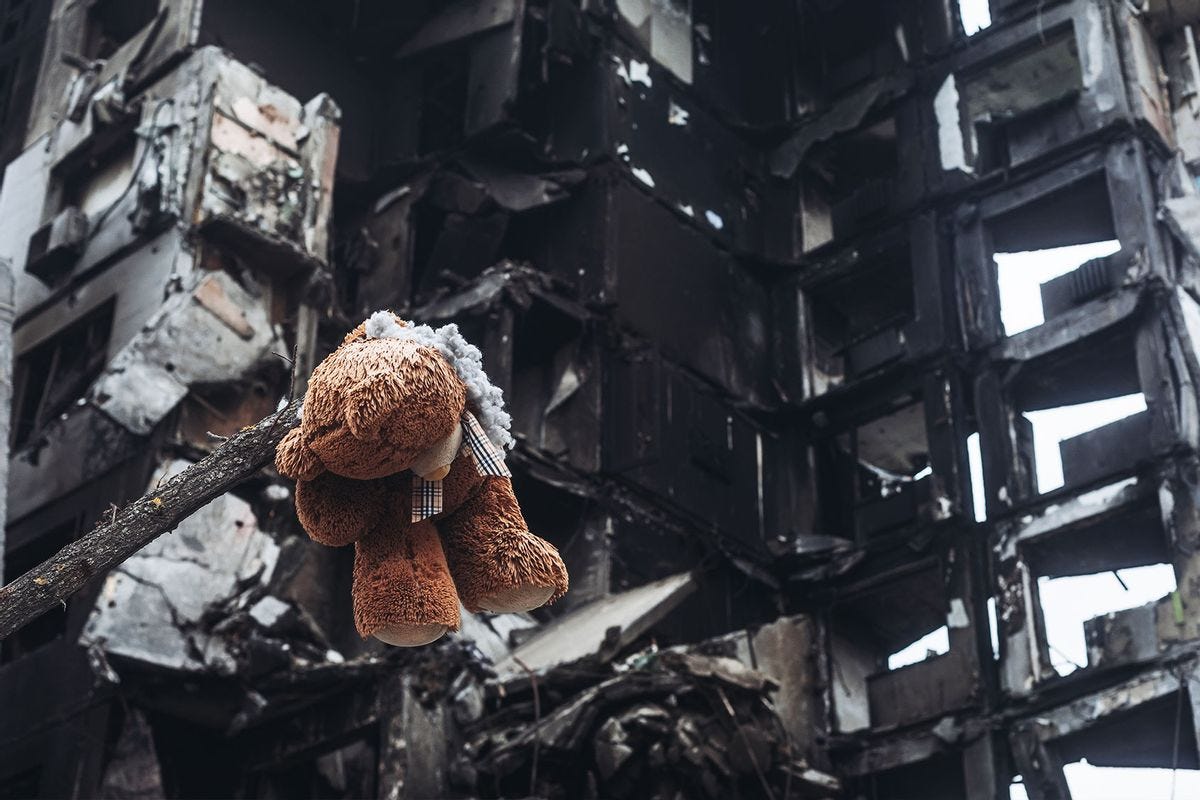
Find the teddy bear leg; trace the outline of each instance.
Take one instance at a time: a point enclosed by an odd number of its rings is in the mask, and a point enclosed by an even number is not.
[[[441,525],[451,571],[464,606],[469,610],[502,613],[528,611],[557,599],[566,593],[568,582],[567,571],[555,547],[529,531],[519,509],[508,478],[487,478],[480,491]]]
[[[372,636],[394,646],[417,646],[430,643],[449,631],[459,628],[459,602],[438,533],[432,523],[424,521],[407,525],[382,526],[358,542],[356,549],[353,597],[356,626],[363,637]]]

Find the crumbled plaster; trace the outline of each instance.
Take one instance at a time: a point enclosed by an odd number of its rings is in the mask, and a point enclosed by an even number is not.
[[[141,333],[114,357],[88,394],[89,401],[132,432],[144,436],[187,395],[190,385],[240,380],[266,359],[278,358],[272,353],[285,351],[278,332],[269,320],[264,297],[254,297],[226,273],[194,273],[192,291],[175,293],[145,325]]]
[[[105,652],[143,663],[183,671],[212,671],[230,675],[236,666],[224,642],[206,629],[205,614],[253,585],[265,586],[272,576],[280,550],[272,538],[259,530],[256,517],[248,503],[231,494],[222,495],[180,523],[175,530],[149,543],[108,575],[80,639],[83,645],[98,644]],[[159,472],[167,476],[177,474],[190,465],[182,461],[171,461]]]

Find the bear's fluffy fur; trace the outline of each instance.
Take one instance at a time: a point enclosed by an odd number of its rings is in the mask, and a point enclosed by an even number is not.
[[[480,475],[468,447],[459,451],[443,481],[443,511],[431,518],[410,524],[413,461],[454,431],[465,409],[487,416],[486,433],[499,444],[508,444],[507,419],[496,391],[482,374],[478,352],[452,330],[412,326],[389,313],[386,318],[377,314],[354,330],[314,371],[305,396],[301,425],[287,434],[276,450],[278,472],[297,481],[296,506],[301,523],[314,541],[331,546],[356,545],[353,593],[355,621],[360,633],[394,643],[419,644],[459,625],[459,600],[469,611],[523,611],[561,597],[567,589],[567,572],[555,547],[528,531],[508,478]],[[475,378],[472,386],[464,382],[463,371]]]

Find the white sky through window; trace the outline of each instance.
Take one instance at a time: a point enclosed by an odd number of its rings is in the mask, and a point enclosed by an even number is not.
[[[1047,639],[1051,646],[1051,660],[1057,671],[1065,674],[1087,663],[1083,621],[1104,614],[1153,602],[1176,588],[1172,566],[1164,564],[1119,570],[1120,580],[1112,573],[1038,580]],[[1087,260],[1116,252],[1121,245],[1115,240],[1054,249],[996,255],[1002,321],[1008,336],[1044,323],[1039,284],[1073,270]],[[1025,413],[1033,426],[1039,493],[1045,493],[1064,485],[1058,442],[1147,409],[1141,393],[1070,406]],[[1200,796],[1200,771],[1177,770],[1173,795],[1171,769],[1100,768],[1083,761],[1067,765],[1064,771],[1074,800],[1169,800]],[[967,439],[976,519],[984,519],[978,433]],[[970,31],[968,7],[986,9],[986,0],[961,0],[965,27]],[[1018,782],[1011,786],[1010,800],[1028,800],[1023,786]],[[912,658],[918,654],[905,650],[895,655]]]
[[[1035,455],[1039,493],[1045,493],[1061,487],[1064,483],[1059,442],[1146,410],[1145,398],[1140,393],[1086,403],[1030,412],[1023,414],[1033,424]]]
[[[1173,568],[1167,564],[1158,564],[1104,573],[1051,579],[1042,577],[1037,582],[1052,666],[1061,674],[1067,674],[1088,663],[1083,625],[1086,620],[1105,614],[1151,603],[1175,590],[1176,584]]]
[[[990,10],[988,0],[959,0],[959,9],[965,33],[969,36],[991,25]]]
[[[1044,250],[994,254],[997,269],[1001,316],[1005,334],[1010,336],[1042,324],[1044,319],[1039,285],[1051,279],[1073,271],[1086,261],[1115,253],[1121,248],[1118,240],[1096,242]]]

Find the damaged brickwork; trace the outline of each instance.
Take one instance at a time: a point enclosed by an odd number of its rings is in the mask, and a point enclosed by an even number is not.
[[[464,616],[462,631],[425,649],[397,650],[356,636],[349,606],[352,553],[313,544],[296,521],[290,483],[265,467],[0,644],[0,797],[749,798],[847,800],[1068,800],[1067,765],[1200,770],[1200,25],[1200,3],[1158,0],[990,0],[988,27],[967,31],[965,3],[687,0],[292,0],[10,0],[0,4],[0,357],[13,368],[0,382],[7,420],[7,507],[0,562],[7,584],[303,392],[307,374],[350,328],[381,307],[430,324],[458,323],[507,397],[517,443],[508,460],[530,528],[559,547],[573,578],[567,597],[530,615]],[[1168,579],[1140,600],[1072,623],[1064,645],[1055,599],[1075,579],[1107,575],[1123,586],[1147,568]],[[1087,426],[1074,423],[1106,402],[1126,409]],[[1041,419],[1077,419],[1047,445]]]

